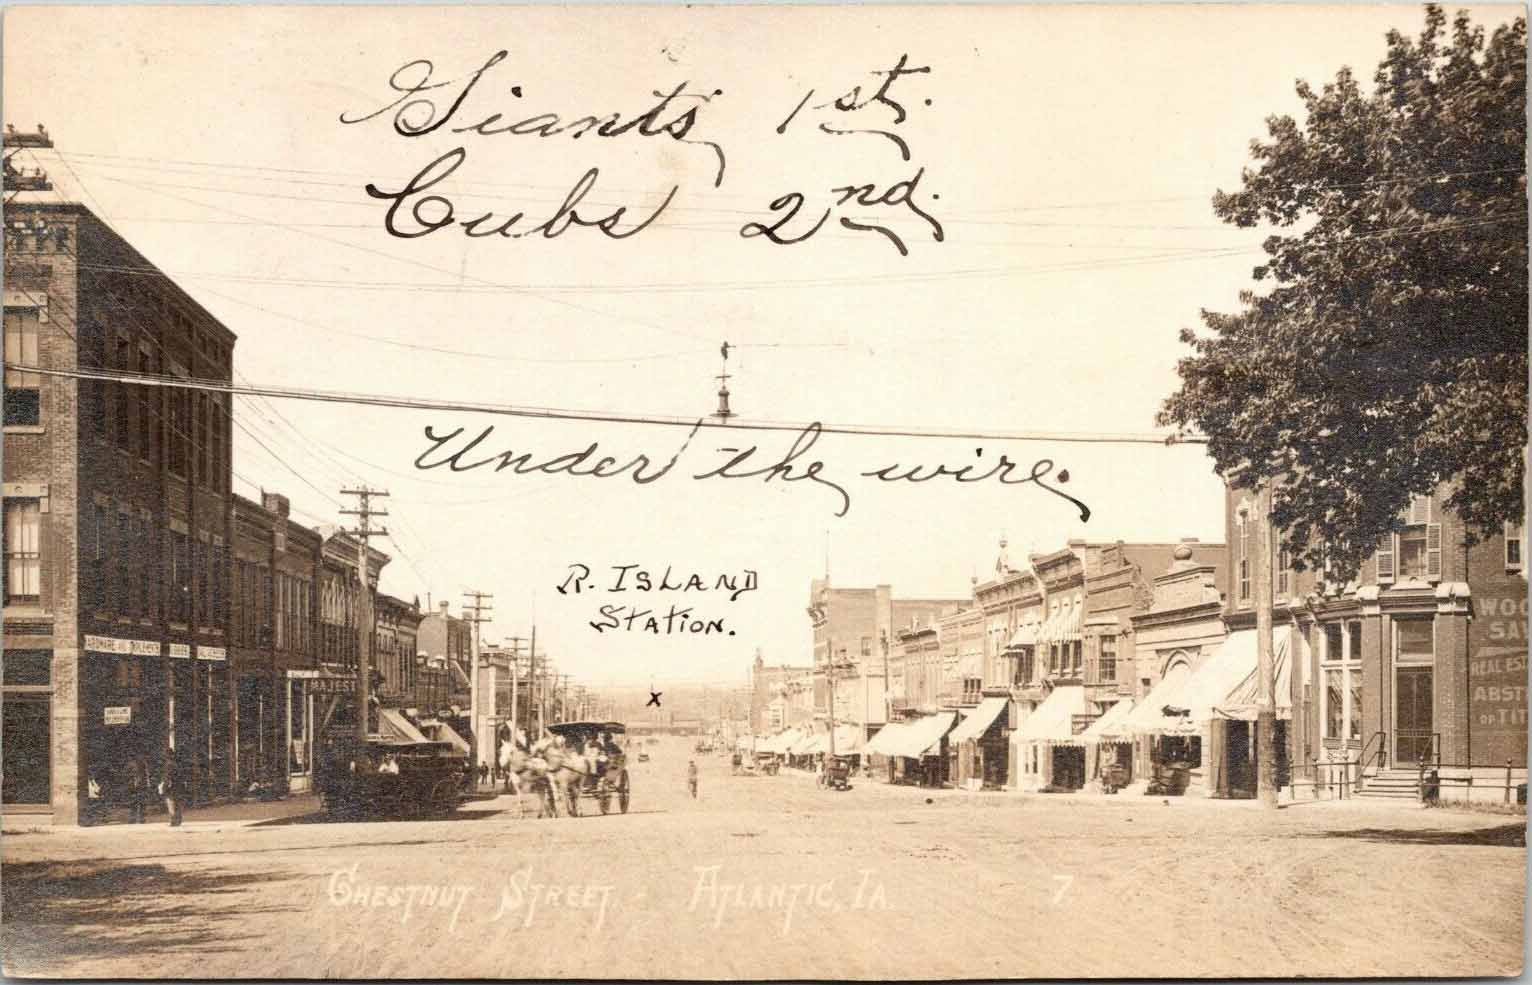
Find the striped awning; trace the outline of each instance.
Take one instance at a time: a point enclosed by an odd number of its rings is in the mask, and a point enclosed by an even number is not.
[[[1039,707],[1032,711],[1016,734],[1016,742],[1069,743],[1074,737],[1074,716],[1086,714],[1087,706],[1083,685],[1061,685],[1055,687]]]

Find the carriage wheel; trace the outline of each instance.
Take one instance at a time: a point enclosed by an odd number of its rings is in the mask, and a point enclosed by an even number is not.
[[[624,770],[621,775],[618,782],[618,802],[621,813],[626,814],[629,808],[630,794],[628,771]]]

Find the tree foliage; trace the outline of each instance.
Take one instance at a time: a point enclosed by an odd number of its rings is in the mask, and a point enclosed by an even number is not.
[[[1243,227],[1274,226],[1239,312],[1202,312],[1206,331],[1181,333],[1194,352],[1178,364],[1181,386],[1163,405],[1159,422],[1203,430],[1219,473],[1238,486],[1273,485],[1273,522],[1296,559],[1315,567],[1325,555],[1343,577],[1351,577],[1385,534],[1398,529],[1410,498],[1454,479],[1446,506],[1462,516],[1476,538],[1523,514],[1523,449],[1527,442],[1528,383],[1525,18],[1486,33],[1460,12],[1449,29],[1441,7],[1429,6],[1424,30],[1414,39],[1392,30],[1370,94],[1345,67],[1320,92],[1298,81],[1306,120],[1269,116],[1266,139],[1253,140],[1240,191],[1214,195],[1213,210],[1222,220]]]

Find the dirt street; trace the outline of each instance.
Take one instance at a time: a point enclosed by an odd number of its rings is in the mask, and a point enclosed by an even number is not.
[[[81,977],[563,977],[778,978],[1513,975],[1521,970],[1525,818],[1342,803],[1296,805],[1270,816],[1252,805],[1120,796],[1094,799],[936,793],[858,782],[850,792],[826,792],[803,774],[732,778],[726,758],[700,756],[700,796],[686,793],[687,746],[674,739],[634,766],[632,813],[547,820],[517,819],[506,800],[471,803],[452,820],[332,824],[310,817],[84,829],[8,830],[3,840],[3,953],[5,974]]]

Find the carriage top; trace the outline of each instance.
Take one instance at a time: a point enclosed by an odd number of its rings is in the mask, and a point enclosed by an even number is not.
[[[624,723],[609,721],[575,721],[552,723],[546,726],[548,731],[567,738],[587,739],[605,733],[616,735],[624,734],[626,730]]]

